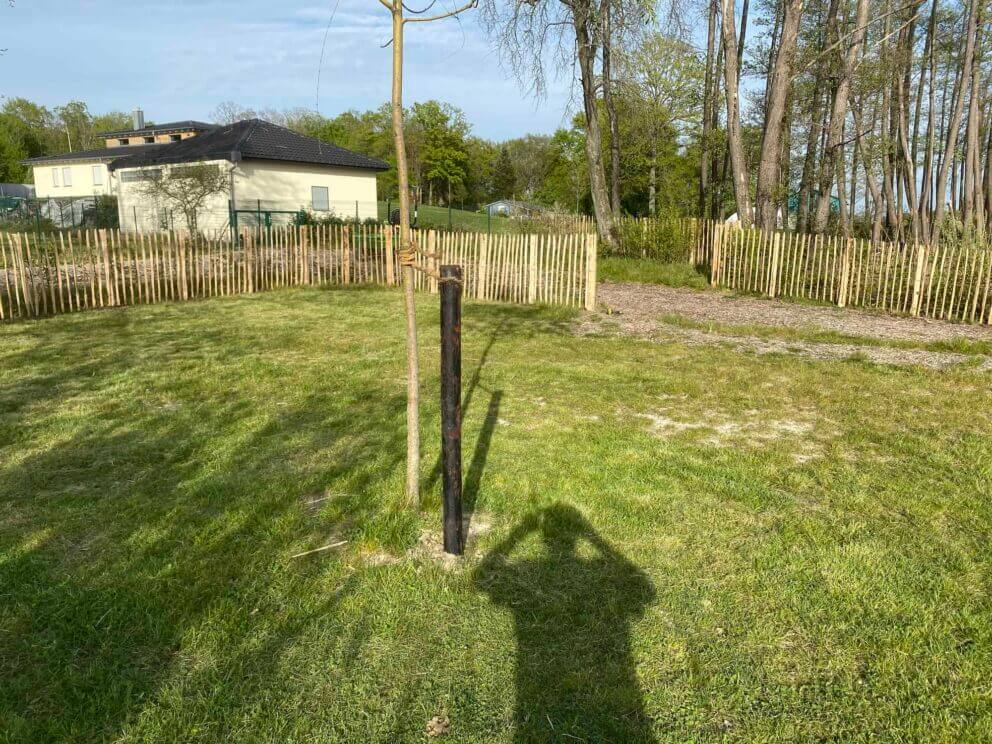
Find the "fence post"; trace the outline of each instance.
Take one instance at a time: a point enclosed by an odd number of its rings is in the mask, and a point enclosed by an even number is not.
[[[911,309],[911,316],[918,317],[921,309],[922,289],[923,274],[926,263],[928,249],[928,245],[917,245],[917,258],[914,273],[914,278]]]
[[[15,260],[17,264],[21,282],[21,293],[23,297],[26,312],[30,315],[37,315],[36,306],[34,300],[33,281],[30,269],[26,264],[24,244],[28,242],[28,233],[23,234],[23,243],[21,235],[15,235],[16,241],[16,255]]]
[[[386,282],[389,287],[395,284],[395,275],[393,249],[393,230],[391,224],[390,226],[387,221],[387,225],[381,228],[384,236],[385,250],[386,276]]]
[[[461,556],[464,547],[462,509],[461,394],[461,299],[463,283],[463,268],[456,265],[442,265],[440,269],[440,308],[441,354],[440,367],[441,419],[443,542],[445,552]]]
[[[100,229],[98,233],[99,241],[102,249],[104,274],[106,285],[108,304],[112,306],[117,304],[115,298],[116,294],[111,280],[110,267],[110,260],[106,229]]]
[[[842,308],[847,305],[848,299],[850,280],[851,248],[853,239],[848,238],[845,243],[841,258],[842,262],[840,282],[840,286],[838,289],[838,298],[837,305]]]
[[[343,225],[341,234],[342,238],[341,244],[342,256],[342,274],[343,284],[348,285],[350,282],[350,229],[348,224]]]
[[[713,239],[710,254],[710,281],[711,287],[716,287],[718,283],[718,276],[720,256],[724,233],[724,226],[720,225],[714,224]]]
[[[598,237],[596,233],[586,234],[586,286],[585,309],[589,311],[594,311],[596,307],[597,289],[597,259]]]
[[[480,240],[478,270],[476,282],[476,299],[487,299],[486,294],[486,289],[488,286],[489,262],[489,248],[487,235],[481,235]]]
[[[535,303],[537,298],[538,264],[538,235],[530,234],[528,241],[528,291],[527,300],[529,304]]]
[[[777,290],[779,279],[780,265],[780,235],[777,231],[772,234],[772,252],[767,291],[768,296],[772,298],[776,297]]]

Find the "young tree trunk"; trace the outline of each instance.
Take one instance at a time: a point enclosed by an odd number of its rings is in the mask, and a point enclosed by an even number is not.
[[[948,125],[946,142],[943,156],[937,176],[936,199],[932,229],[932,238],[935,243],[939,238],[947,193],[947,182],[950,169],[953,163],[956,150],[957,139],[963,113],[965,98],[970,88],[977,30],[977,23],[979,0],[970,0],[966,24],[965,52],[961,70],[961,81],[958,87]]]
[[[593,25],[595,20],[589,0],[584,0],[573,7],[573,22],[583,95],[583,102],[587,128],[586,149],[590,180],[590,188],[599,237],[605,247],[617,244],[616,229],[607,186],[602,154],[602,141],[596,95],[595,66],[597,51]]]
[[[603,4],[602,56],[603,100],[610,132],[610,204],[615,216],[619,216],[621,208],[620,202],[621,196],[620,136],[618,118],[613,93],[612,66],[611,62],[613,39],[613,29],[611,23],[611,0],[605,0]]]
[[[752,221],[751,204],[749,190],[749,180],[742,142],[739,102],[739,60],[733,0],[721,0],[722,12],[722,31],[724,51],[724,73],[726,93],[727,128],[727,144],[732,173],[737,212],[742,226],[749,226]]]
[[[814,220],[814,231],[824,231],[829,216],[831,189],[836,171],[836,164],[839,157],[839,148],[843,146],[842,135],[844,121],[847,115],[849,93],[856,62],[860,55],[860,47],[863,42],[868,14],[868,0],[858,0],[855,21],[855,27],[852,32],[850,44],[843,58],[842,65],[834,96],[827,132],[827,141],[822,162],[820,167],[819,194]]]
[[[410,204],[409,181],[404,128],[402,98],[403,68],[403,11],[402,0],[392,0],[392,82],[391,115],[396,157],[400,215],[400,256],[406,330],[407,382],[407,450],[406,501],[409,506],[419,505],[419,473],[420,451],[419,422],[419,362],[414,293],[414,255],[410,224]]]
[[[784,13],[779,44],[767,85],[767,107],[758,168],[756,199],[756,223],[766,230],[774,229],[776,225],[776,193],[779,185],[782,129],[793,69],[803,4],[803,0],[784,0]]]

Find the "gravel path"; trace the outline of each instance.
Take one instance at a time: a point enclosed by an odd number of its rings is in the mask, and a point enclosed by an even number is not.
[[[676,339],[691,345],[721,344],[757,353],[792,353],[819,359],[843,359],[858,357],[882,364],[917,365],[940,369],[977,361],[975,356],[959,353],[855,344],[813,342],[768,338],[680,327],[660,320],[667,315],[675,315],[703,323],[828,331],[872,339],[929,343],[961,339],[992,342],[992,327],[965,325],[886,315],[860,310],[806,305],[665,286],[606,282],[599,286],[599,302],[608,313],[588,316],[579,329],[582,333],[613,328],[624,334],[662,340]],[[977,357],[980,369],[992,370],[992,356]]]

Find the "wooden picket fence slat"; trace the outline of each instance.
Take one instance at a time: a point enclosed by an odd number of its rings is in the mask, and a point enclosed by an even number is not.
[[[98,308],[129,306],[255,293],[288,286],[371,284],[396,287],[401,281],[398,227],[373,225],[323,225],[240,231],[237,237],[191,239],[179,233],[123,233],[117,230],[81,230],[53,235],[0,233],[0,321],[48,316]],[[595,308],[597,235],[591,232],[523,234],[517,233],[494,234],[417,231],[414,238],[427,255],[422,262],[436,274],[441,264],[454,263],[463,266],[466,298],[510,303],[534,303]],[[416,271],[416,289],[436,293],[438,289],[435,277]]]
[[[861,239],[746,229],[713,221],[702,221],[697,242],[697,257],[707,257],[712,285],[761,295],[816,301],[844,307],[858,307],[933,319],[986,324],[992,323],[992,248],[979,246],[907,244],[884,242],[874,243]]]

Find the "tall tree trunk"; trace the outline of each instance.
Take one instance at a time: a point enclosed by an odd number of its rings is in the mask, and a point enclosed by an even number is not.
[[[618,118],[613,93],[612,66],[611,62],[613,41],[613,30],[611,20],[611,0],[604,0],[602,8],[603,27],[602,36],[602,58],[603,102],[607,117],[610,133],[610,202],[612,210],[617,217],[620,213],[621,186],[620,141]]]
[[[787,99],[782,131],[782,145],[780,157],[780,170],[778,210],[784,221],[784,227],[789,228],[789,214],[791,171],[792,141],[792,131],[795,102],[795,91],[790,89]]]
[[[715,97],[715,73],[717,0],[709,0],[706,64],[704,79],[704,88],[702,134],[700,147],[699,206],[700,217],[706,218],[710,201],[709,189],[709,181],[712,159],[713,118],[716,106]]]
[[[921,192],[919,205],[921,236],[924,243],[929,243],[931,238],[931,215],[932,173],[935,144],[936,104],[936,47],[935,40],[938,0],[932,0],[931,15],[928,23],[926,59],[924,61],[928,70],[927,80],[928,84],[928,109],[925,153],[921,177]]]
[[[855,27],[851,34],[851,43],[842,58],[842,65],[834,96],[827,132],[827,141],[820,169],[819,188],[820,192],[814,217],[814,231],[821,231],[825,229],[829,215],[832,183],[836,172],[836,164],[839,157],[839,148],[843,146],[842,138],[843,124],[847,114],[850,87],[856,63],[860,55],[860,47],[863,42],[868,14],[868,0],[857,0]],[[834,39],[840,39],[838,34]]]
[[[602,138],[597,104],[595,70],[597,51],[595,19],[590,0],[583,0],[573,6],[573,19],[587,130],[586,151],[590,179],[590,188],[599,237],[605,247],[617,244],[617,238],[613,212],[611,208],[602,155]]]
[[[862,136],[865,131],[862,125],[860,107],[856,107],[853,111],[855,122],[855,152],[859,155],[864,170],[866,189],[872,199],[873,204],[872,241],[876,243],[880,241],[883,216],[884,211],[882,194],[872,172],[872,164],[863,149]],[[873,129],[875,114],[873,114],[871,129]]]
[[[842,146],[839,150],[837,161],[837,184],[839,207],[839,223],[843,237],[847,238],[850,234],[849,230],[847,198],[845,185],[846,171],[846,155],[845,148]]]
[[[920,234],[916,182],[916,165],[912,158],[908,132],[908,92],[906,88],[904,75],[896,75],[898,106],[898,148],[902,155],[902,169],[906,203],[910,215],[912,236],[914,241],[919,241]],[[910,49],[906,48],[907,54],[911,54]],[[902,203],[900,199],[900,212]]]
[[[814,72],[814,85],[809,118],[810,122],[798,195],[797,216],[797,230],[806,233],[809,228],[810,206],[813,193],[818,147],[823,131],[823,120],[826,114],[826,104],[824,100],[825,76],[824,65],[818,65]],[[836,21],[839,5],[838,0],[830,0],[825,20],[828,27]],[[824,20],[821,13],[816,26],[822,28]],[[817,37],[821,46],[825,42],[822,33]]]
[[[776,192],[779,186],[782,130],[785,112],[792,76],[803,5],[803,0],[784,0],[784,13],[779,44],[767,85],[767,105],[764,130],[760,152],[756,196],[756,223],[766,230],[774,229],[776,225]]]
[[[391,115],[396,159],[400,209],[400,254],[406,327],[407,379],[407,449],[406,502],[411,506],[419,503],[419,473],[420,451],[419,420],[419,356],[418,352],[414,292],[414,254],[410,225],[410,201],[408,168],[405,141],[402,98],[403,70],[403,32],[404,28],[402,0],[392,0],[392,28],[393,32],[392,49],[392,84]]]
[[[983,204],[980,193],[981,176],[980,172],[981,114],[982,107],[981,94],[981,22],[979,21],[977,32],[980,36],[976,40],[976,52],[973,59],[971,90],[969,97],[965,150],[965,176],[963,182],[962,218],[966,226],[977,231],[983,222]]]
[[[649,175],[649,199],[648,203],[649,213],[651,217],[655,217],[657,213],[656,200],[657,168],[657,147],[656,138],[652,138],[651,147]]]
[[[858,147],[853,147],[852,158],[850,173],[850,200],[849,223],[848,228],[849,232],[853,232],[855,224],[857,210],[858,192],[858,178],[860,151]],[[858,128],[856,124],[855,129],[855,139],[859,138]],[[865,200],[867,203],[867,195],[865,195]]]
[[[739,60],[733,0],[721,0],[722,10],[722,31],[724,50],[724,73],[726,93],[727,128],[727,144],[731,167],[737,211],[742,226],[749,226],[752,221],[749,181],[742,143],[739,103]]]
[[[965,98],[971,86],[972,69],[977,33],[977,23],[979,0],[970,0],[966,23],[965,53],[961,68],[961,81],[956,94],[947,130],[947,137],[942,160],[937,178],[936,201],[932,231],[932,239],[936,242],[939,238],[947,193],[947,180],[956,150],[958,133],[963,113]]]
[[[986,119],[987,138],[985,158],[984,183],[985,215],[986,215],[986,235],[992,234],[992,111],[991,109]]]

